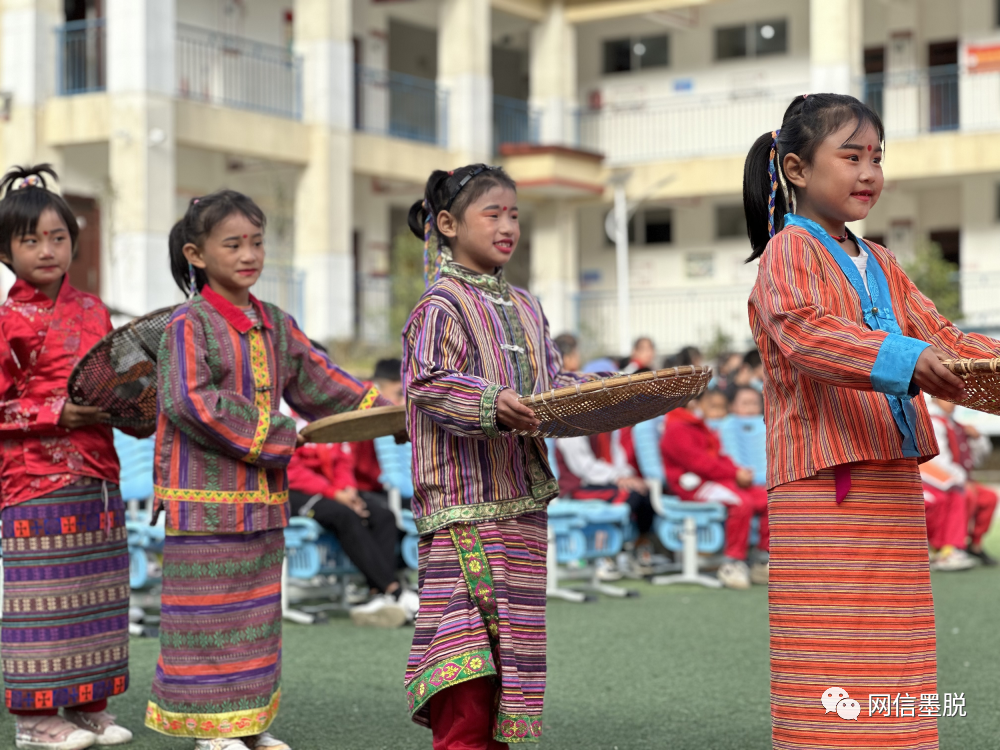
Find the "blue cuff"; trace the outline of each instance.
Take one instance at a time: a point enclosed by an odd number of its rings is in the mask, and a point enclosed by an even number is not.
[[[889,334],[884,340],[881,346],[870,376],[874,390],[901,398],[910,396],[911,383],[916,363],[922,351],[931,345],[926,342],[896,334]]]

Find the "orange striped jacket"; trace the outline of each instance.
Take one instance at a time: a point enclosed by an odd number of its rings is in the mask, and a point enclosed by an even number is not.
[[[885,398],[873,387],[872,372],[883,343],[891,334],[865,326],[859,296],[826,247],[802,227],[789,226],[771,239],[761,259],[757,279],[749,300],[749,322],[763,361],[765,412],[767,426],[768,488],[813,475],[827,467],[860,461],[903,458],[902,437]],[[880,263],[889,285],[893,308],[903,336],[928,342],[955,357],[1000,357],[1000,342],[979,334],[965,334],[937,312],[932,302],[911,282],[893,255],[884,247],[867,242],[871,255]],[[924,398],[913,398],[917,416],[915,442],[920,462],[937,455],[937,446]]]

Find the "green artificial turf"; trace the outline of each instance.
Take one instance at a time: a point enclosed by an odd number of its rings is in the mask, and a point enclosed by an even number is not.
[[[769,746],[767,589],[759,586],[745,592],[684,587],[655,587],[639,583],[640,598],[577,605],[556,600],[549,604],[549,674],[542,748],[713,750],[766,750]],[[430,750],[430,732],[409,722],[401,681],[412,629],[389,631],[354,628],[347,619],[336,619],[323,626],[285,625],[282,708],[272,731],[296,750]],[[938,629],[939,692],[965,692],[967,716],[939,719],[942,750],[994,750],[1000,743],[1000,568],[977,568],[968,572],[932,574]],[[123,723],[137,731],[132,747],[150,750],[191,748],[194,741],[164,737],[140,727],[158,649],[156,640],[132,639],[132,688],[111,705]],[[0,748],[13,746],[11,718],[4,713],[0,719]],[[1000,557],[1000,533],[995,529],[987,545]]]

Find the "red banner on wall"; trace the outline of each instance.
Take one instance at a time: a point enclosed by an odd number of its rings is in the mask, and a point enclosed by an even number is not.
[[[969,45],[967,48],[967,55],[968,65],[970,72],[978,73],[995,72],[1000,71],[1000,44],[991,44],[987,45]]]

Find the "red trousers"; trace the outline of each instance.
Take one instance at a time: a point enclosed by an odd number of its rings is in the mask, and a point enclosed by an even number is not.
[[[433,750],[507,750],[508,744],[493,740],[496,697],[496,688],[491,678],[480,678],[457,684],[444,690],[430,699],[430,717],[433,740],[432,744]]]
[[[741,488],[733,481],[716,482],[712,481],[704,483],[694,494],[693,500],[697,502],[720,502],[727,508],[727,518],[725,524],[725,541],[724,556],[739,560],[745,560],[748,555],[751,521],[754,516],[759,516],[759,550],[769,551],[768,501],[767,491],[763,487],[755,485],[748,488]]]
[[[70,707],[70,710],[80,712],[97,713],[107,709],[107,698],[89,703]],[[52,708],[50,709],[27,710],[15,709],[8,709],[9,713],[16,716],[54,716],[58,714],[58,708]]]
[[[967,513],[971,523],[971,544],[978,547],[981,543],[983,536],[989,528],[999,499],[997,493],[974,482],[970,482],[966,485]]]
[[[936,550],[949,545],[964,551],[968,532],[968,513],[965,488],[944,491],[924,484],[925,511],[928,541],[931,547]]]

